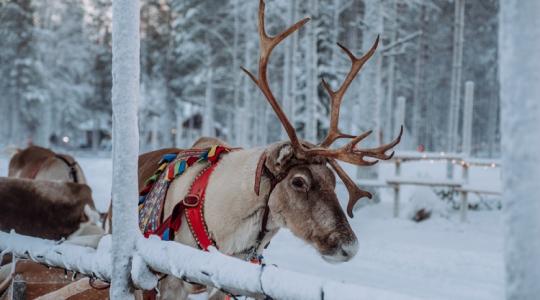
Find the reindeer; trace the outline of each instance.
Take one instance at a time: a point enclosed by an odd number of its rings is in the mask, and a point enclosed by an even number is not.
[[[105,214],[101,215],[96,209],[90,188],[87,184],[86,178],[81,167],[72,156],[65,154],[58,154],[48,149],[37,146],[30,146],[23,150],[19,150],[11,159],[9,165],[8,176],[13,178],[0,179],[0,192],[6,195],[0,201],[0,207],[5,206],[5,219],[0,230],[16,229],[20,232],[44,238],[57,238],[61,237],[78,238],[86,237],[103,233],[102,224]],[[17,205],[25,201],[24,210]],[[36,226],[40,221],[47,225]],[[15,225],[17,221],[22,224]]]
[[[23,150],[18,151],[10,160],[8,174],[9,177],[34,179],[43,180],[52,180],[65,181],[83,184],[86,184],[86,178],[80,166],[72,156],[65,154],[58,154],[48,149],[37,146],[31,146]]]
[[[86,184],[86,179],[81,168],[71,156],[62,154],[57,154],[48,149],[32,146],[17,152],[12,158],[9,165],[8,178],[0,178],[0,231],[14,230],[19,233],[49,239],[57,239],[65,238],[71,242],[82,246],[95,247],[104,233],[100,214],[96,210],[90,187]],[[11,283],[12,278],[11,256],[6,256],[0,263],[0,297]],[[37,263],[32,267],[26,268],[24,274],[38,278],[44,272]]]
[[[374,53],[378,44],[378,38],[368,52],[358,58],[343,45],[337,44],[351,60],[351,68],[344,81],[336,91],[325,80],[321,81],[331,100],[330,128],[327,135],[322,142],[316,145],[299,139],[293,126],[283,111],[270,88],[267,77],[267,66],[273,49],[287,37],[308,22],[309,18],[302,20],[275,36],[270,36],[265,32],[264,19],[265,2],[261,0],[258,15],[258,30],[260,41],[260,54],[258,74],[254,74],[242,68],[259,88],[284,127],[289,139],[262,148],[246,149],[237,149],[223,156],[212,174],[206,189],[203,215],[209,233],[221,252],[243,259],[260,254],[280,228],[287,228],[297,237],[314,247],[325,261],[332,263],[346,262],[352,259],[358,251],[358,241],[339,202],[335,191],[336,175],[343,181],[350,195],[346,211],[352,219],[354,206],[361,197],[371,198],[371,194],[360,189],[339,165],[339,161],[361,166],[372,166],[380,160],[389,160],[394,153],[387,154],[401,139],[403,127],[396,139],[389,143],[376,148],[362,149],[356,146],[373,131],[355,135],[341,133],[338,124],[341,102],[352,81],[366,62]],[[171,215],[173,208],[185,198],[195,177],[205,168],[206,164],[195,164],[170,184],[165,201],[163,216]],[[168,276],[160,282],[161,299],[180,299],[195,291],[201,291],[200,287],[187,284],[179,279]],[[139,160],[139,187],[151,175],[163,154],[182,150],[178,149],[164,149],[140,155]],[[180,228],[174,237],[174,241],[194,247],[199,247],[183,217]],[[213,144],[224,144],[218,139],[202,138],[192,147],[203,148]],[[340,139],[350,139],[343,147],[331,148],[331,144]],[[212,291],[213,297],[221,297],[220,292]]]

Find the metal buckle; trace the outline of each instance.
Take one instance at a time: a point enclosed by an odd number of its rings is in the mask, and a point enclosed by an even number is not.
[[[189,207],[195,207],[199,204],[200,198],[198,195],[194,194],[188,194],[183,200],[183,202],[184,206]]]

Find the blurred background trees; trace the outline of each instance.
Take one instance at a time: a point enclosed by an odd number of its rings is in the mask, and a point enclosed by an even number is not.
[[[267,0],[267,27],[271,34],[305,16],[312,16],[312,21],[275,51],[269,72],[272,87],[299,131],[305,138],[314,141],[324,135],[328,125],[328,98],[319,81],[324,77],[334,88],[339,85],[348,71],[350,61],[334,43],[341,42],[358,55],[369,49],[378,34],[382,38],[377,53],[366,65],[349,91],[343,105],[341,126],[345,131],[376,130],[370,142],[387,141],[399,130],[397,97],[405,97],[405,121],[406,133],[402,149],[413,150],[420,147],[428,151],[460,151],[462,105],[464,81],[475,81],[472,151],[475,156],[491,157],[499,155],[499,88],[497,60],[499,0],[381,0]],[[258,55],[256,16],[258,1],[162,0],[143,0],[141,10],[141,100],[140,107],[141,151],[170,146],[186,147],[201,134],[218,136],[235,145],[247,146],[268,144],[282,138],[281,127],[260,93],[239,67],[256,70]],[[0,2],[0,111],[0,145],[22,146],[29,141],[43,145],[79,147],[97,150],[109,148],[111,121],[110,91],[111,87],[111,0],[65,0],[59,1],[9,0]],[[458,1],[463,5],[462,59],[457,62],[454,57],[456,49],[455,33]],[[454,145],[449,145],[451,106],[458,100],[457,129]],[[460,91],[456,100],[451,100],[456,83],[451,72],[457,66],[461,67]]]

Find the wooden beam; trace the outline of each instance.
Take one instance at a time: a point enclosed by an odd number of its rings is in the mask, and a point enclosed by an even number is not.
[[[55,291],[46,294],[39,297],[35,298],[35,300],[63,300],[73,296],[77,295],[90,289],[93,289],[89,282],[90,281],[88,277],[86,277],[65,286]]]

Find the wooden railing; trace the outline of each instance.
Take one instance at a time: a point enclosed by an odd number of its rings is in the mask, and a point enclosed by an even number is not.
[[[469,183],[469,172],[471,167],[500,168],[499,162],[491,160],[467,158],[457,154],[448,154],[442,153],[397,153],[392,160],[388,162],[394,165],[394,175],[372,180],[364,180],[360,179],[356,182],[361,186],[379,188],[393,188],[393,216],[397,218],[400,213],[400,198],[401,186],[406,185],[440,187],[447,187],[460,193],[460,217],[461,221],[467,221],[468,199],[468,194],[470,193],[501,196],[501,191],[475,187]],[[446,177],[438,179],[426,178],[418,178],[404,177],[402,174],[402,167],[406,162],[425,161],[430,162],[441,161],[445,161],[447,166]],[[456,167],[461,168],[461,178],[458,179],[454,178],[454,170]]]
[[[155,237],[146,238],[139,236],[136,240],[136,246],[131,267],[131,279],[138,288],[149,290],[155,288],[158,282],[158,277],[154,272],[171,275],[179,278],[220,289],[234,294],[260,298],[321,300],[326,299],[399,299],[405,300],[417,298],[371,287],[366,287],[340,282],[325,278],[284,270],[272,265],[259,265],[250,263],[225,255],[214,249],[208,253],[171,241],[162,241]],[[36,262],[72,271],[108,282],[112,278],[111,259],[111,236],[107,235],[102,238],[96,249],[72,244],[68,241],[60,242],[48,240],[11,233],[0,232],[0,250],[2,254],[11,253],[14,257],[30,259]]]

